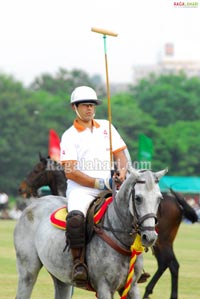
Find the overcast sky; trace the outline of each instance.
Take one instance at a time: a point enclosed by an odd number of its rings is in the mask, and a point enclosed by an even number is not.
[[[91,32],[91,27],[98,27],[107,29],[118,33],[118,37],[107,37],[107,47],[109,78],[111,82],[130,82],[133,75],[133,69],[135,65],[146,64],[155,64],[163,54],[164,44],[168,42],[174,42],[176,59],[200,60],[200,0],[196,0],[199,4],[199,8],[175,8],[173,0],[125,0],[121,1],[116,0],[5,0],[0,0],[0,38],[1,42],[0,51],[0,71],[12,75],[17,79],[27,84],[33,81],[35,77],[47,72],[55,75],[60,67],[67,69],[78,68],[86,71],[89,75],[100,74],[105,81],[105,70],[103,40],[102,35]]]

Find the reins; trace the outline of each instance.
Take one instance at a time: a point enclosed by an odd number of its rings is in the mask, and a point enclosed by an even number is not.
[[[132,188],[131,192],[133,207],[134,214],[135,216],[133,222],[133,227],[131,230],[127,230],[117,229],[112,227],[111,222],[109,218],[108,213],[106,214],[108,225],[108,227],[107,227],[103,225],[94,225],[94,229],[97,235],[114,249],[121,254],[130,256],[132,251],[126,248],[130,248],[130,245],[125,244],[117,235],[116,233],[127,233],[130,237],[131,235],[133,236],[138,234],[140,235],[142,231],[148,230],[150,231],[154,231],[156,227],[152,226],[144,226],[142,225],[144,221],[150,218],[154,218],[156,223],[157,221],[157,215],[153,213],[149,213],[141,217],[139,217],[135,203],[135,194],[134,187],[136,183],[140,184],[144,184],[146,182],[142,180],[138,180],[134,185]],[[126,227],[131,224],[129,223],[131,222],[125,220],[127,219],[122,215],[118,206],[115,198],[113,201],[113,206],[116,214],[119,219],[119,221],[124,225],[122,226]],[[113,235],[118,241],[118,242],[122,244],[120,245],[115,241],[108,235],[106,234],[105,230],[110,231]],[[158,180],[156,178],[155,183],[158,183]]]
[[[100,227],[96,225],[94,225],[94,230],[98,236],[108,244],[108,245],[121,254],[127,256],[131,256],[131,250],[128,250],[124,248],[117,243],[106,234],[102,227]]]

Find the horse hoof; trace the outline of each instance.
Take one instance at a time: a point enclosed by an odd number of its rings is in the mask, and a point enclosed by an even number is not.
[[[142,283],[146,282],[151,275],[149,273],[145,272],[144,273],[143,272],[138,280],[138,283]],[[145,297],[144,299],[146,299]]]

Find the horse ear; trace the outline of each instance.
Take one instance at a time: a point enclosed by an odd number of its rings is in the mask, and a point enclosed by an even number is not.
[[[165,168],[165,169],[155,173],[155,175],[158,179],[158,180],[162,177],[168,172],[168,168]]]
[[[42,157],[43,159],[41,152],[39,152],[39,157],[40,161],[42,161]]]
[[[47,164],[47,160],[49,157],[46,159],[45,156],[44,158],[40,152],[39,153],[40,162],[45,163],[43,164]]]

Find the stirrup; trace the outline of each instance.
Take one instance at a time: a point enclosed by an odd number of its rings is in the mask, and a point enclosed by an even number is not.
[[[78,262],[80,263],[76,263],[73,268],[72,273],[72,280],[79,286],[84,286],[87,282],[88,284],[88,274],[87,267],[84,263]],[[81,269],[80,273],[77,272],[79,272],[78,270],[79,266]]]

